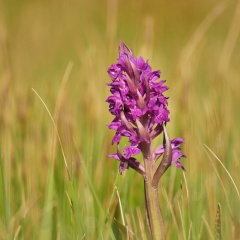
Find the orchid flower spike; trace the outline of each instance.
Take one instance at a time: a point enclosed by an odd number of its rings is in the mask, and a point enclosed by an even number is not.
[[[117,153],[108,156],[120,161],[120,165],[119,170],[121,174],[126,169],[131,168],[143,175],[145,174],[144,166],[137,160],[135,156],[140,153],[144,154],[144,148],[151,146],[151,141],[163,132],[165,135],[164,127],[170,120],[169,116],[170,112],[168,109],[168,98],[163,94],[169,89],[165,84],[166,80],[159,80],[161,74],[160,70],[153,71],[148,62],[141,57],[136,58],[131,50],[121,41],[119,44],[119,57],[116,64],[112,64],[108,69],[108,73],[111,79],[111,83],[107,84],[110,88],[111,95],[106,100],[109,104],[109,111],[114,117],[113,121],[108,125],[109,129],[115,130],[115,134],[112,140],[112,144],[117,144]],[[175,138],[168,144],[171,149],[171,156],[168,156],[169,166],[172,164],[185,170],[179,159],[186,156],[180,151],[180,145],[184,140],[181,138]],[[160,156],[164,155],[167,143],[165,143],[156,148],[152,153],[153,157],[155,163]],[[119,143],[123,137],[128,138],[129,145],[120,150]]]

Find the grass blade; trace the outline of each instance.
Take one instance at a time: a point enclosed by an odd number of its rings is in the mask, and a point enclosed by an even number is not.
[[[2,163],[1,158],[0,161],[0,172],[1,176],[0,181],[0,195],[2,199],[1,198],[0,205],[0,209],[2,212],[2,208],[4,212],[4,219],[6,231],[7,231],[9,226],[10,220],[10,214],[9,207],[6,194],[6,191],[4,177]]]
[[[205,144],[204,145],[212,154],[218,161],[226,172],[233,184],[235,189],[236,189],[237,194],[240,201],[240,196],[239,191],[231,175],[224,165],[221,161],[211,149]]]

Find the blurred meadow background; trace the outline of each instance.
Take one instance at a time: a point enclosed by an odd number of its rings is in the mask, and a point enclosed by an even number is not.
[[[0,0],[0,239],[150,239],[146,219],[142,176],[131,170],[125,171],[121,177],[118,172],[118,162],[107,158],[108,154],[116,152],[116,147],[111,145],[113,134],[106,126],[113,118],[108,111],[108,105],[105,101],[109,94],[109,88],[105,84],[110,81],[107,72],[108,67],[118,58],[118,40],[123,41],[134,51],[135,55],[148,59],[154,70],[162,69],[161,79],[166,79],[170,88],[165,95],[170,96],[169,105],[171,122],[167,125],[170,137],[185,137],[183,151],[187,156],[182,162],[187,170],[186,174],[172,166],[160,181],[159,196],[164,219],[167,239],[240,239],[240,194],[240,168],[239,163],[240,145],[240,1],[232,0],[228,1],[208,0],[197,1],[147,0],[85,0],[18,1]],[[160,136],[154,144],[159,144],[163,141]]]

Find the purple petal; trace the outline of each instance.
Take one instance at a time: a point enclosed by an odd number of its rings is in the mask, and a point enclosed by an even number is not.
[[[112,140],[112,144],[117,143],[119,143],[121,139],[122,138],[120,133],[118,132],[116,132]]]
[[[138,154],[142,151],[140,149],[135,146],[128,146],[124,148],[125,153],[124,156],[127,160],[128,159],[133,156]]]
[[[181,153],[180,149],[174,149],[172,152],[172,164],[176,163],[178,160],[179,159],[183,157],[184,157],[186,156],[182,153]]]
[[[136,107],[132,109],[131,108],[131,113],[134,121],[135,119],[136,121],[136,118],[143,115],[142,111],[138,108]]]
[[[163,145],[158,146],[154,151],[155,156],[156,155],[160,155],[160,156],[164,153],[164,149],[165,149]]]
[[[166,109],[165,110],[162,104],[160,108],[161,109],[159,109],[157,114],[154,118],[154,122],[160,124],[162,124],[164,122],[169,122],[170,120],[168,116],[170,112]]]
[[[182,168],[183,171],[187,171],[186,170],[182,164],[181,164],[178,160],[175,164],[176,167],[181,168]]]
[[[119,161],[120,161],[120,159],[118,155],[119,154],[111,154],[107,156],[109,157],[107,158],[113,158]]]
[[[134,61],[135,66],[140,70],[144,72],[147,71],[151,71],[151,67],[149,65],[147,60],[146,63],[142,57],[140,57],[136,59],[131,59],[133,63]]]
[[[114,80],[119,77],[120,74],[122,70],[119,65],[115,64],[112,64],[108,70],[108,72],[111,78]]]
[[[108,126],[109,129],[116,130],[122,125],[120,122],[113,122],[115,121],[111,122]]]
[[[160,76],[160,72],[161,73],[159,69],[158,71],[150,72],[147,74],[147,78],[149,81],[150,82],[156,81]],[[153,84],[155,83],[150,83]]]
[[[184,139],[182,138],[173,138],[175,139],[171,140],[172,147],[176,147],[175,148],[180,146],[180,144],[184,143]]]

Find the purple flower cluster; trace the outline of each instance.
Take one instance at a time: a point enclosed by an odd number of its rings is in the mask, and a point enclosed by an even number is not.
[[[165,80],[158,81],[161,72],[159,70],[154,72],[146,60],[145,62],[142,57],[135,58],[132,52],[124,43],[120,42],[119,47],[119,56],[117,64],[112,64],[108,70],[108,74],[113,82],[109,83],[111,95],[106,100],[109,104],[109,111],[115,117],[108,127],[116,132],[112,140],[112,144],[117,144],[117,153],[108,156],[120,161],[120,174],[125,169],[130,167],[142,174],[144,174],[144,167],[133,157],[141,152],[142,152],[142,143],[150,144],[153,139],[163,132],[163,125],[170,121],[169,117],[168,100],[169,99],[162,94],[169,88],[164,85]],[[180,138],[176,138],[171,141],[172,151],[172,164],[178,167],[184,168],[178,159],[185,156],[181,153],[179,145],[184,141]],[[165,145],[158,146],[154,152],[153,151],[155,161],[164,153]],[[121,152],[119,145],[122,137],[128,137],[130,145],[125,147]]]

